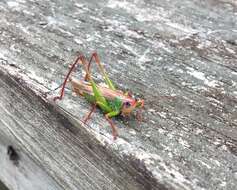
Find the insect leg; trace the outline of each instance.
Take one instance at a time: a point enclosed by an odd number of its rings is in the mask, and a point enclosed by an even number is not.
[[[143,118],[142,117],[141,110],[138,110],[136,114],[136,119],[140,122],[142,122]]]
[[[61,100],[64,94],[65,87],[68,79],[70,75],[76,66],[79,62],[80,61],[84,62],[82,61],[84,61],[84,57],[83,55],[79,55],[77,59],[75,61],[72,66],[69,70],[69,71],[66,76],[62,85],[61,92],[59,96],[54,97],[53,101],[54,100],[55,101],[59,99],[60,100]]]
[[[86,123],[90,118],[92,114],[95,110],[96,108],[96,104],[93,104],[91,109],[87,116],[85,118],[83,122]]]
[[[112,109],[107,105],[101,102],[97,101],[96,103],[103,111],[107,113],[105,116],[106,119],[109,123],[112,129],[112,132],[114,140],[116,140],[116,139],[118,135],[116,128],[113,122],[110,118],[115,116],[119,114],[119,111],[112,111]]]
[[[106,120],[109,122],[109,123],[112,129],[112,132],[114,140],[116,140],[116,139],[118,135],[118,133],[116,127],[113,122],[111,118],[112,117],[116,116],[121,112],[117,111],[113,111],[108,113],[105,115]]]
[[[110,89],[115,90],[115,87],[113,83],[109,78],[103,66],[100,61],[98,54],[95,51],[91,56],[91,57],[88,64],[87,70],[90,71],[91,63],[93,59],[93,57],[95,61],[98,66],[100,71],[104,78],[106,83],[109,87]],[[87,74],[85,77],[85,80],[87,80]]]

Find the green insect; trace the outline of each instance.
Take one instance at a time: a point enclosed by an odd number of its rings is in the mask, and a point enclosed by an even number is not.
[[[65,87],[68,80],[71,82],[73,91],[78,95],[85,97],[92,105],[92,109],[84,119],[85,124],[90,118],[92,113],[95,111],[96,107],[99,107],[103,112],[112,129],[112,133],[115,140],[117,138],[118,134],[117,130],[111,118],[119,115],[128,116],[136,108],[140,108],[144,107],[144,100],[138,98],[134,98],[130,93],[121,91],[116,89],[113,83],[109,78],[103,66],[100,62],[99,57],[97,53],[93,53],[88,63],[87,59],[81,53],[74,63],[67,74],[63,83],[60,96],[54,97],[54,101],[62,99],[64,94]],[[91,75],[90,71],[90,67],[93,60],[93,58],[98,66],[107,86],[106,87],[96,84]],[[83,64],[86,74],[83,80],[78,80],[74,78],[70,77],[70,75],[75,68],[79,64]]]

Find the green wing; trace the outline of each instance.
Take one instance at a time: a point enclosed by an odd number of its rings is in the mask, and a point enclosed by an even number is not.
[[[94,81],[92,80],[91,79],[91,83],[94,95],[97,102],[100,102],[106,105],[108,105],[107,100],[106,102],[105,96],[104,98],[101,92]]]
[[[105,98],[105,96],[104,98],[101,92],[94,81],[93,80],[92,78],[90,82],[91,82],[91,83],[94,95],[95,103],[101,108],[103,112],[107,113],[113,111],[113,110]]]

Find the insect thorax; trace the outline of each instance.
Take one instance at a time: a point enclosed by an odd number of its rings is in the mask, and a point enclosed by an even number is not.
[[[113,100],[107,100],[110,107],[115,111],[120,111],[122,107],[123,103],[121,99],[117,97]]]

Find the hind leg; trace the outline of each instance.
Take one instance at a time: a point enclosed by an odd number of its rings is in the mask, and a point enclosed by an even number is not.
[[[110,89],[115,90],[115,87],[113,83],[109,78],[103,66],[100,61],[98,54],[95,51],[91,56],[91,57],[87,66],[87,69],[89,73],[90,71],[91,64],[94,58],[95,62],[99,68],[100,71],[105,80],[106,83]],[[85,80],[88,80],[88,77],[86,73]]]
[[[69,70],[66,76],[62,85],[61,91],[59,96],[54,97],[53,101],[54,99],[54,101],[59,100],[61,100],[63,97],[65,89],[66,84],[70,76],[70,75],[75,68],[77,64],[79,64],[81,60],[82,63],[85,62],[85,59],[83,55],[82,54],[78,56],[78,57],[73,64]]]

